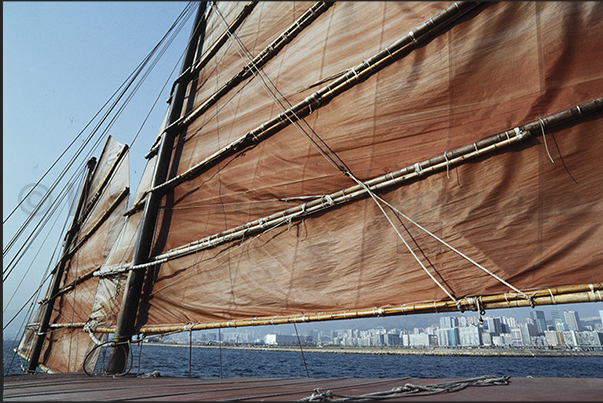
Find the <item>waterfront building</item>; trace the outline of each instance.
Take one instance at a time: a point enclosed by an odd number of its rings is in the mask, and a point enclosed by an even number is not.
[[[578,347],[578,341],[576,335],[576,331],[574,330],[567,330],[569,331],[565,331],[561,332],[562,339],[563,341],[563,345],[569,347]]]
[[[517,323],[518,323],[516,319],[512,317],[503,317],[502,320],[503,324],[505,324],[507,329],[506,330],[505,332],[508,333],[510,328],[517,327]]]
[[[485,317],[484,320],[485,325],[486,323],[487,332],[491,334],[492,335],[498,335],[503,332],[502,331],[501,324],[501,319],[497,317],[496,318],[490,317]]]
[[[524,338],[522,337],[522,333],[520,327],[514,327],[509,330],[511,330],[510,335],[511,333],[511,343],[510,345],[514,347],[521,347],[525,346],[524,342]]]
[[[532,338],[536,336],[537,336],[537,330],[535,325],[530,323],[523,323],[519,325],[520,333],[523,345],[527,346],[532,345]]]
[[[295,345],[299,343],[295,335],[269,334],[265,336],[265,344],[270,345]]]
[[[457,317],[451,316],[442,316],[440,319],[440,328],[442,329],[446,329],[453,328],[457,327],[459,322]]]
[[[438,339],[438,345],[445,347],[454,347],[459,345],[459,328],[455,327],[456,328],[448,328],[438,329],[437,333]]]
[[[396,347],[400,345],[400,339],[399,334],[388,333],[383,335],[383,340],[384,346],[391,347]]]
[[[496,337],[497,336],[492,336],[493,334],[494,333],[484,332],[481,334],[482,342],[482,346],[486,346],[487,347],[492,346],[492,337]]]
[[[568,330],[563,311],[555,310],[551,312],[552,319],[555,326],[555,330],[559,331],[563,331]]]
[[[548,330],[544,332],[545,339],[548,346],[555,347],[559,347],[563,345],[563,341],[561,332],[556,331],[552,330]]]
[[[437,346],[437,338],[436,338],[432,338],[431,335],[424,333],[420,333],[418,334],[410,334],[408,340],[408,346],[411,347],[427,347],[431,346],[432,341],[435,341],[432,339],[435,339],[436,343],[435,343]]]
[[[482,343],[481,333],[477,326],[468,326],[459,328],[459,335],[460,345],[464,347],[479,347]]]
[[[595,331],[576,331],[575,334],[578,347],[589,350],[603,350],[603,333]]]

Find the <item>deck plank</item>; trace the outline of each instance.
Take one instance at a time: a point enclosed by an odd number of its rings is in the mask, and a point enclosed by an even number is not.
[[[372,393],[389,391],[396,387],[402,387],[408,383],[416,385],[430,385],[460,380],[455,378],[443,379],[402,379],[328,378],[248,378],[208,379],[177,377],[154,377],[144,378],[132,376],[116,377],[105,376],[91,377],[84,374],[35,374],[31,375],[9,375],[4,377],[3,401],[105,401],[109,400],[158,401],[207,401],[230,400],[253,401],[292,401],[308,398],[318,389],[324,392],[330,391],[339,396],[357,396]],[[601,401],[603,394],[603,378],[510,378],[510,384],[481,387],[470,386],[460,391],[419,396],[402,397],[396,400],[451,401],[524,401],[528,400],[543,401]]]

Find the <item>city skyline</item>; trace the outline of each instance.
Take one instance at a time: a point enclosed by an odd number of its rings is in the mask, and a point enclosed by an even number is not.
[[[293,334],[277,331],[270,333],[262,332],[256,328],[229,329],[223,333],[219,331],[207,331],[195,334],[178,334],[167,337],[161,341],[182,344],[208,344],[221,343],[239,345],[293,346],[300,344],[308,346],[330,347],[334,346],[347,347],[400,347],[423,348],[427,347],[462,348],[479,348],[483,347],[508,348],[575,349],[586,351],[596,351],[603,350],[603,310],[598,311],[599,317],[580,319],[578,311],[568,310],[552,310],[549,319],[541,310],[535,310],[523,321],[505,316],[470,316],[440,315],[439,324],[433,324],[428,327],[410,329],[377,327],[366,330],[343,328],[321,332],[315,328],[297,331]]]
[[[347,330],[352,331],[360,331],[378,328],[407,330],[418,329],[425,329],[431,327],[441,327],[442,320],[456,319],[463,318],[466,323],[479,324],[479,317],[477,312],[466,312],[462,314],[454,312],[447,313],[416,315],[414,319],[419,316],[426,316],[423,320],[423,325],[418,325],[419,321],[415,321],[409,326],[405,326],[404,322],[410,322],[395,319],[409,319],[413,316],[358,319],[347,321],[333,321],[328,323],[329,330],[325,328],[326,322],[303,323],[284,325],[232,328],[221,329],[221,333],[225,337],[231,333],[252,332],[262,337],[268,334],[293,335],[308,335],[314,332],[323,332]],[[538,316],[537,312],[542,312],[547,326],[554,323],[552,312],[556,311],[565,312],[575,312],[580,322],[598,320],[603,332],[603,305],[596,311],[598,316],[584,316],[575,308],[575,304],[571,304],[573,309],[563,309],[568,307],[561,305],[555,307],[547,312],[537,307],[528,311],[528,315],[522,318],[503,315],[496,315],[497,310],[493,310],[483,316],[484,322],[483,326],[487,326],[487,322],[494,322],[494,319],[500,319],[505,318],[504,322],[526,323],[528,319],[532,319],[531,314]],[[197,332],[212,333],[218,333],[216,329],[211,330],[195,331],[194,334],[199,335]],[[168,338],[179,338],[180,333]],[[363,324],[361,328],[353,326],[359,323]],[[373,324],[367,324],[368,320]],[[186,338],[190,337],[186,334]]]

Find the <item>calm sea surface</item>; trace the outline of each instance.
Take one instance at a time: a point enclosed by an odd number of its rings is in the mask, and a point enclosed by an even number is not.
[[[425,378],[474,377],[484,375],[520,377],[603,377],[603,357],[454,357],[313,353],[270,351],[239,350],[154,346],[143,345],[141,354],[138,346],[133,347],[131,374],[157,372],[165,376],[189,376],[189,367],[191,376],[203,378],[260,377],[298,377],[329,378],[342,377],[363,378]],[[4,340],[3,349],[4,375],[10,365],[9,374],[21,373],[21,359],[11,353],[12,340]],[[103,359],[101,352],[99,366]]]

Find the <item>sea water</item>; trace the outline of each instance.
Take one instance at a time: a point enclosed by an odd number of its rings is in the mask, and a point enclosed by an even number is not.
[[[299,351],[270,351],[194,348],[143,345],[142,352],[138,346],[133,347],[130,362],[130,374],[149,374],[155,371],[164,376],[190,376],[202,378],[263,377],[273,378],[278,377],[291,378],[295,377],[332,378],[346,377],[355,378],[467,378],[485,375],[519,377],[556,377],[603,378],[603,357],[587,356],[573,357],[489,357],[381,355],[342,353],[315,353]],[[4,374],[22,373],[21,359],[11,352],[12,340],[3,340]],[[98,369],[107,360],[107,351],[99,356]]]

